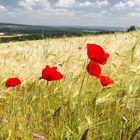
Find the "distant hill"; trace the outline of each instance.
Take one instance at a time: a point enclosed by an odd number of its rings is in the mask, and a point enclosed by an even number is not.
[[[85,26],[45,26],[31,25],[15,24],[4,23],[0,23],[0,32],[10,34],[10,33],[13,34],[13,33],[16,34],[45,34],[49,35],[60,34],[71,33],[88,32],[105,32],[109,31],[118,32],[127,30],[125,28],[111,27],[101,27]]]
[[[111,34],[117,32],[123,32],[127,31],[127,28],[111,27],[103,27],[85,26],[46,26],[30,25],[18,24],[0,23],[0,43],[8,42],[13,41],[19,41],[32,40],[36,40],[43,39],[51,37],[52,38],[64,37],[64,35],[68,37],[75,36],[80,36],[89,35],[107,34]],[[140,29],[140,28],[136,27],[136,29]]]

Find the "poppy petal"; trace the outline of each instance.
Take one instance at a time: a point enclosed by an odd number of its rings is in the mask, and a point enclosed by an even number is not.
[[[113,84],[113,80],[109,79],[111,78],[107,76],[99,76],[98,78],[100,79],[100,83],[104,86],[108,86],[107,85]]]
[[[89,59],[94,61],[98,63],[103,65],[106,64],[107,61],[109,56],[109,53],[105,53],[105,52],[102,47],[96,44],[87,44],[87,54]]]
[[[15,77],[16,78],[8,78],[5,83],[5,86],[8,87],[15,87],[21,84],[21,80],[19,78]]]
[[[87,67],[87,70],[91,76],[95,76],[98,77],[101,73],[101,68],[99,64],[91,60],[87,65],[86,69]]]
[[[63,74],[61,74],[61,73],[57,71],[57,67],[50,67],[47,65],[42,71],[42,75],[39,79],[39,80],[43,79],[49,81],[59,80],[63,79]]]

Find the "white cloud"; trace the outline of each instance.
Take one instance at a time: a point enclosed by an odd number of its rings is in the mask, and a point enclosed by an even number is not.
[[[80,2],[79,5],[81,7],[86,7],[84,8],[89,7],[102,7],[110,5],[109,4],[108,0],[97,0],[94,2],[87,1],[83,2]]]
[[[126,2],[126,4],[128,7],[132,7],[138,4],[139,5],[140,0],[139,1],[139,2],[136,0],[131,1],[133,0],[128,0],[130,1]]]
[[[47,8],[49,9],[44,9],[43,11],[40,9],[36,11],[35,10],[35,15],[36,17],[40,17],[40,14],[42,18],[47,17],[58,16],[62,16],[60,17],[65,16],[67,16],[65,17],[70,16],[74,16],[75,12],[76,11],[70,11],[66,9],[60,8],[62,9],[56,9],[58,8],[52,9],[54,8]]]
[[[2,18],[3,20],[4,16],[5,18],[8,11],[7,8],[2,5],[0,5],[0,22],[3,22]]]
[[[6,7],[5,7],[2,5],[0,5],[0,12],[4,12],[7,11]]]
[[[120,2],[115,4],[113,7],[113,8],[118,9],[122,9],[127,5],[121,1]]]
[[[135,11],[140,12],[140,8],[136,8]]]
[[[97,0],[96,3],[99,7],[101,7],[109,5],[109,1],[107,0]]]
[[[82,17],[90,19],[93,21],[95,21],[91,19],[102,19],[107,16],[108,17],[112,15],[106,10],[101,10],[101,11],[97,13],[97,12],[84,13],[84,12],[79,15],[82,19]]]
[[[78,6],[83,7],[90,7],[95,6],[95,3],[87,1],[83,2],[78,4],[80,5]]]
[[[57,7],[64,7],[68,8],[69,7],[70,8],[74,6],[75,7],[87,8],[90,7],[103,7],[109,5],[109,4],[108,0],[97,0],[93,2],[89,1],[81,2],[79,2],[75,0],[59,0],[56,4]]]
[[[117,3],[113,6],[115,9],[122,9],[127,8],[140,7],[140,0],[124,0],[126,1],[121,1]]]
[[[59,0],[56,4],[57,7],[72,7],[75,3],[77,1],[73,0]]]
[[[132,12],[128,14],[127,17],[132,17],[136,18],[139,17],[140,19],[140,13]]]
[[[48,0],[22,0],[20,1],[19,2],[19,6],[21,6],[25,8],[25,9],[32,10],[34,6],[35,7],[39,7],[37,8],[44,7],[42,8],[50,7],[50,2],[49,4]]]

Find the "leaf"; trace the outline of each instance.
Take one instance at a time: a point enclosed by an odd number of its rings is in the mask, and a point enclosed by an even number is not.
[[[130,140],[135,140],[136,136],[140,130],[140,126],[138,126],[133,132],[130,138]]]
[[[88,133],[89,129],[86,129],[83,134],[81,140],[87,140],[88,136]]]
[[[54,112],[53,117],[57,117],[60,116],[61,107],[60,107]]]

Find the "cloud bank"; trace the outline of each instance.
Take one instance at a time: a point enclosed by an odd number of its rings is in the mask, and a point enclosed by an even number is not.
[[[9,1],[8,5],[6,2],[1,3],[0,1],[0,22],[5,22],[29,24],[51,25],[68,25],[97,26],[126,26],[135,25],[139,26],[140,20],[140,0],[13,0],[13,3],[11,3],[10,4],[10,0],[6,0]]]

